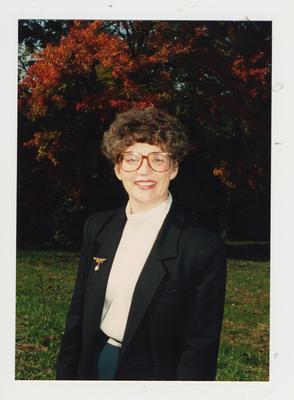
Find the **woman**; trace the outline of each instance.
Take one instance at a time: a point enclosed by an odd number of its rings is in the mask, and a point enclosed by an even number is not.
[[[177,119],[153,107],[143,110],[134,109],[119,114],[104,136],[101,150],[113,162],[116,176],[122,183],[129,197],[127,206],[121,209],[97,213],[89,217],[85,225],[79,268],[57,365],[57,379],[174,380],[214,380],[215,376],[224,302],[226,267],[223,244],[219,238],[194,224],[190,215],[186,215],[175,205],[169,192],[169,183],[178,173],[179,163],[190,147],[182,126]]]

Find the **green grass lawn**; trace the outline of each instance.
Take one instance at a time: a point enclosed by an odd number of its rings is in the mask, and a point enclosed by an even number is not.
[[[16,379],[53,380],[55,375],[54,367],[64,326],[67,311],[74,283],[79,254],[63,251],[18,251],[17,266],[16,329]],[[223,331],[222,331],[217,380],[236,381],[267,381],[269,374],[269,262],[263,261],[234,260],[228,259],[228,279]]]

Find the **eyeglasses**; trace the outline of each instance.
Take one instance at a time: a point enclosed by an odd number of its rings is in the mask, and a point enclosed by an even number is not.
[[[119,162],[122,169],[126,172],[132,172],[138,170],[142,164],[144,159],[147,159],[148,164],[153,171],[160,172],[164,172],[169,170],[172,161],[171,157],[173,153],[159,152],[154,152],[147,154],[149,155],[144,155],[138,152],[122,152],[119,157]]]

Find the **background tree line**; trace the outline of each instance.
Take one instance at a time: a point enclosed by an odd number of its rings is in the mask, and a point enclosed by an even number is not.
[[[220,232],[228,239],[269,240],[271,111],[271,23],[256,21],[116,21],[20,20],[19,26],[18,217],[18,242],[20,246],[43,245],[76,245],[80,242],[81,225],[88,214],[96,210],[118,207],[124,203],[125,195],[113,174],[112,167],[99,152],[100,139],[117,112],[134,107],[157,106],[179,117],[187,128],[192,146],[192,152],[182,164],[179,177],[173,182],[173,195],[176,200],[195,210],[200,223]]]

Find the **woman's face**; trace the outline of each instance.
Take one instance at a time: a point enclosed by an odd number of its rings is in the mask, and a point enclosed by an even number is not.
[[[115,164],[115,172],[118,179],[121,180],[124,187],[129,196],[130,205],[133,213],[145,211],[158,205],[167,199],[168,193],[169,182],[176,177],[178,170],[178,164],[172,163],[170,168],[166,171],[162,172],[157,172],[150,168],[146,157],[138,170],[131,172],[127,172],[122,169],[119,163]],[[141,153],[145,156],[153,152],[163,152],[162,148],[155,145],[151,145],[147,143],[136,143],[124,150],[127,152],[137,152]]]

